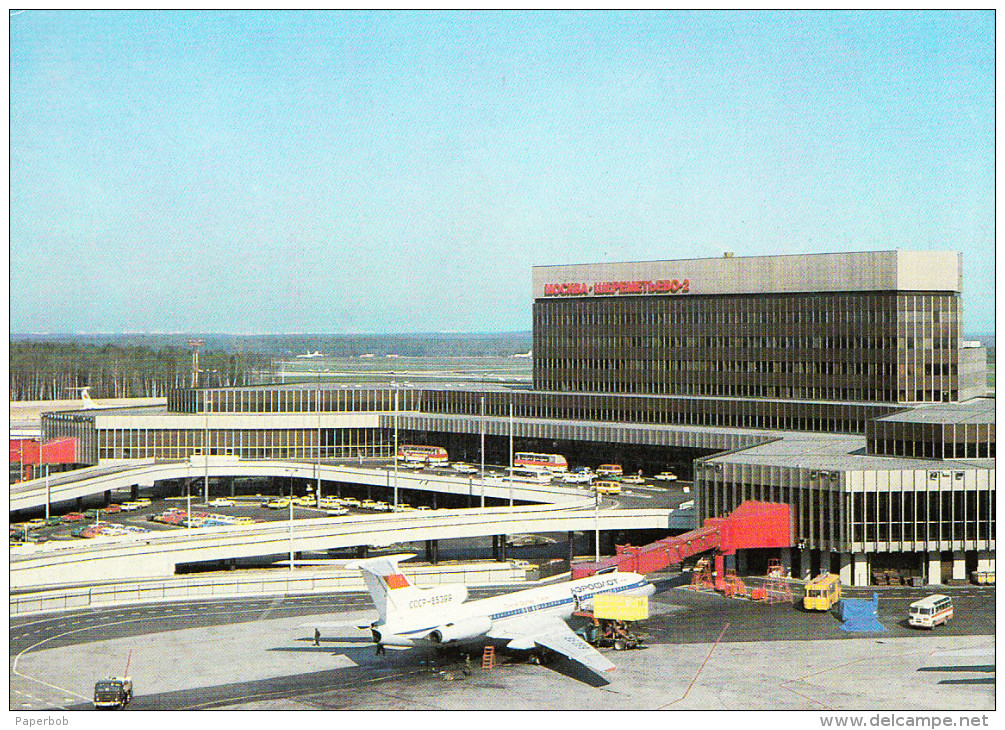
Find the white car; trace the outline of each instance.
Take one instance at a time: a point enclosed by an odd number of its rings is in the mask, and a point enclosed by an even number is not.
[[[594,474],[586,472],[569,472],[561,475],[562,482],[570,484],[589,484],[595,476]]]
[[[477,468],[472,465],[462,462],[454,462],[451,466],[454,470],[461,473],[470,474],[477,473]]]
[[[344,508],[326,509],[325,515],[329,517],[343,516],[349,514],[348,510]]]
[[[236,505],[235,501],[225,498],[217,498],[207,503],[208,506],[215,507],[231,507]]]
[[[655,475],[653,479],[660,481],[676,481],[677,477],[674,473],[670,472],[662,472],[662,473]]]

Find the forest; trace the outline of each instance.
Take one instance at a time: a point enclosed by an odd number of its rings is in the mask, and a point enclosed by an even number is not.
[[[188,349],[172,346],[155,349],[141,345],[125,346],[107,343],[102,345],[62,342],[10,341],[10,401],[66,400],[78,398],[80,389],[88,386],[91,398],[121,398],[166,397],[169,389],[190,385],[192,376],[192,355]],[[256,377],[271,367],[271,357],[245,353],[201,352],[200,357],[200,384],[214,386],[248,385],[257,382]]]

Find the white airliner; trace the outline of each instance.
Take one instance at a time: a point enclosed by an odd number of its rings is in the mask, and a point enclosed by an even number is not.
[[[378,620],[368,625],[357,621],[310,625],[318,629],[355,627],[370,630],[380,652],[380,647],[446,646],[494,640],[506,641],[506,649],[531,651],[545,649],[559,653],[599,674],[613,670],[615,666],[589,644],[575,634],[566,622],[576,609],[592,610],[593,598],[597,594],[652,595],[656,588],[637,573],[611,572],[556,585],[534,588],[466,603],[467,589],[462,584],[420,588],[411,585],[398,568],[398,562],[415,556],[406,554],[371,559],[347,564],[360,570],[379,615]]]
[[[297,358],[303,358],[301,359],[312,358],[325,357],[326,355],[317,351],[312,352],[308,350],[305,353],[296,355]]]

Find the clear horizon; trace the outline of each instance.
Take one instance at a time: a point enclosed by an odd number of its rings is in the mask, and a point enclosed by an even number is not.
[[[21,333],[286,335],[293,330],[351,335],[526,332],[531,327],[531,266],[595,261],[645,260],[891,249],[962,251],[966,333],[994,334],[994,12],[396,12],[28,11],[10,13],[10,330]]]

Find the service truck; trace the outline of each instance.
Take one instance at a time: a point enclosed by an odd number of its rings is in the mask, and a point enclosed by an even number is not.
[[[113,677],[100,680],[95,684],[93,704],[95,708],[123,708],[132,700],[132,683],[130,677]]]

